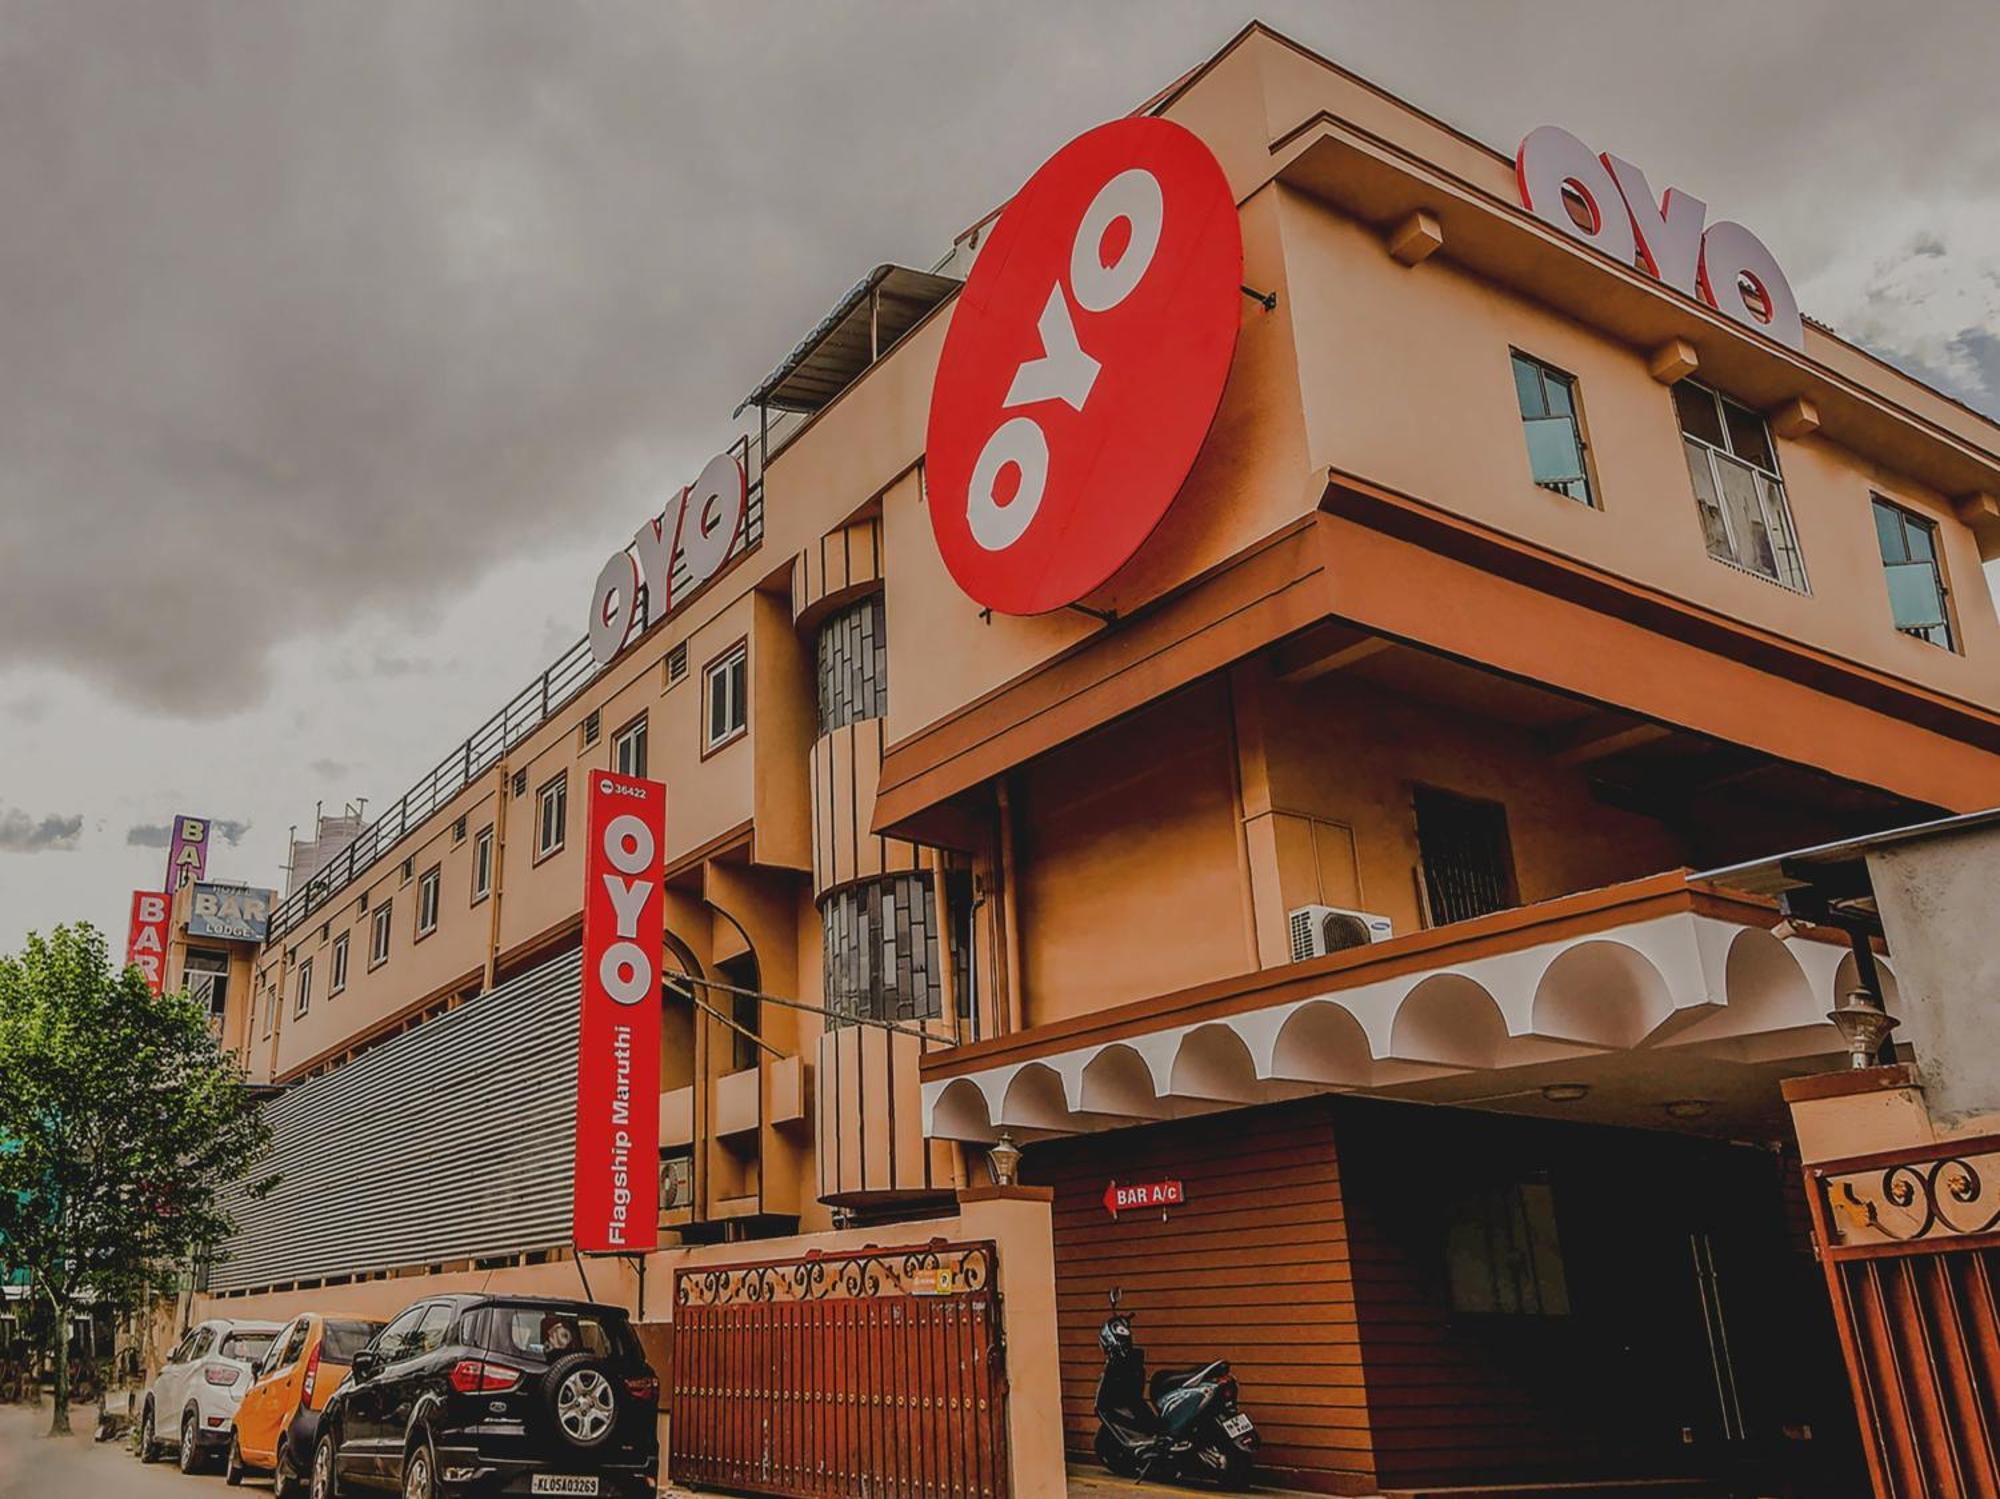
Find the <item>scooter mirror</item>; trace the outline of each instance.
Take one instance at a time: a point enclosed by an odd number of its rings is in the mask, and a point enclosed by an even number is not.
[[[1109,1303],[1112,1308],[1116,1309],[1120,1302],[1122,1292],[1120,1288],[1114,1286],[1109,1293]]]

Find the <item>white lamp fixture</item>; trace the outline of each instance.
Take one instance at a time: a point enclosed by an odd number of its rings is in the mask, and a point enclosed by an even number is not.
[[[1900,1022],[1885,1012],[1870,992],[1860,987],[1846,992],[1841,1006],[1828,1012],[1826,1018],[1839,1030],[1849,1047],[1851,1068],[1859,1070],[1873,1066],[1882,1046]]]
[[[1008,1132],[1003,1130],[988,1152],[988,1164],[996,1185],[1003,1187],[1010,1187],[1016,1184],[1016,1175],[1022,1152],[1014,1145]]]

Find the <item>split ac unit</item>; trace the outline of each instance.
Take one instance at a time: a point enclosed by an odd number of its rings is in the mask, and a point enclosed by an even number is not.
[[[693,1162],[691,1153],[664,1157],[660,1163],[660,1210],[665,1211],[690,1205],[693,1197]]]
[[[1296,962],[1390,939],[1394,934],[1390,919],[1379,914],[1309,904],[1289,912],[1289,925],[1292,960]]]

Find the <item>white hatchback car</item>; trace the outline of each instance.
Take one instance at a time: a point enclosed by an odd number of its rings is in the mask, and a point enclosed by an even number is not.
[[[254,1381],[254,1366],[263,1358],[281,1327],[275,1322],[214,1319],[197,1324],[180,1340],[144,1395],[140,1426],[139,1455],[144,1462],[156,1461],[169,1446],[178,1445],[178,1466],[186,1473],[195,1473],[226,1448],[232,1420],[242,1397]]]

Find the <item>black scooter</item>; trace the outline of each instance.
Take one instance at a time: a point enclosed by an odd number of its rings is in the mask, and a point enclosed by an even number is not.
[[[1156,1372],[1148,1388],[1144,1352],[1133,1340],[1130,1317],[1118,1311],[1121,1292],[1115,1288],[1110,1294],[1111,1313],[1100,1328],[1099,1342],[1106,1359],[1094,1405],[1100,1423],[1095,1444],[1096,1455],[1113,1474],[1142,1479],[1200,1479],[1234,1490],[1247,1486],[1258,1439],[1250,1417],[1237,1409],[1238,1386],[1226,1362],[1218,1360],[1199,1368]]]

